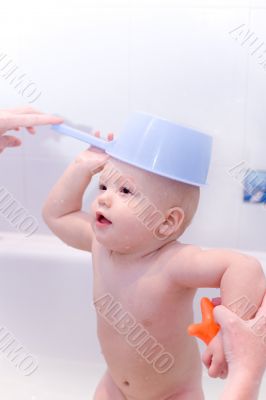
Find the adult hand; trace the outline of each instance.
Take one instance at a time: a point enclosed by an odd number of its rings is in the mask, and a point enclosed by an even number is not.
[[[214,309],[214,318],[220,325],[223,339],[225,354],[231,372],[234,372],[239,369],[244,370],[244,369],[263,374],[266,368],[266,294],[263,301],[263,302],[254,319],[246,321],[241,319],[227,308],[221,305],[216,306]]]
[[[7,147],[16,147],[20,145],[21,141],[16,137],[5,134],[10,130],[14,130],[19,131],[20,128],[23,127],[27,129],[29,133],[34,134],[35,132],[34,126],[41,125],[62,123],[63,119],[62,118],[46,114],[43,113],[28,106],[29,107],[22,107],[11,109],[4,109],[0,110],[0,153]]]
[[[220,324],[224,347],[225,355],[229,369],[229,379],[226,387],[224,391],[222,399],[257,399],[259,390],[260,383],[266,368],[266,294],[263,302],[255,317],[251,320],[245,321],[240,318],[224,306],[219,305],[214,308],[214,319]],[[219,304],[216,299],[214,303]]]

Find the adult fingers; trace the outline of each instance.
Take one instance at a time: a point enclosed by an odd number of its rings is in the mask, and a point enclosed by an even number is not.
[[[35,128],[33,127],[28,127],[26,128],[29,133],[31,134],[35,134],[36,132]]]
[[[2,110],[10,113],[23,114],[43,114],[42,112],[30,106],[19,106],[21,107],[17,107],[10,109],[2,109]]]
[[[9,147],[15,147],[20,145],[21,143],[21,141],[17,138],[13,136],[4,136],[0,137],[0,146],[1,152],[4,148]]]
[[[63,119],[59,117],[46,114],[16,114],[18,115],[13,115],[7,118],[5,118],[4,123],[4,129],[7,130],[13,129],[15,127],[32,127],[38,125],[43,125],[58,124],[63,122]],[[0,123],[0,128],[1,126],[1,121]]]

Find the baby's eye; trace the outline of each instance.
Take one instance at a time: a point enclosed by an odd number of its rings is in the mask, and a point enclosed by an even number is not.
[[[99,184],[99,190],[106,190],[106,186],[103,184]]]
[[[125,194],[130,194],[128,193],[132,194],[131,190],[124,186],[122,187],[121,188],[121,192]]]

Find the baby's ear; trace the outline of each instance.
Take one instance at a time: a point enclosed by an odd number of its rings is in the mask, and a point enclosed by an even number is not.
[[[172,207],[166,212],[165,219],[160,225],[158,228],[158,233],[162,239],[164,237],[165,239],[175,233],[178,232],[183,223],[185,215],[184,210],[180,207]]]

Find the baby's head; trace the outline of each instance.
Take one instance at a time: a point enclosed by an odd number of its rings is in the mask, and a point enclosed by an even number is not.
[[[168,218],[169,224],[175,217],[175,228],[171,237],[176,239],[182,235],[185,231],[192,221],[198,207],[200,195],[200,188],[197,186],[185,183],[162,177],[162,185],[164,185],[167,196],[166,203],[164,204],[165,214]]]
[[[200,191],[199,187],[170,179],[160,175],[145,171],[142,171],[144,182],[147,182],[147,194],[152,202],[156,205],[157,209],[161,211],[162,219],[160,224],[156,230],[157,236],[162,240],[168,241],[170,240],[179,238],[185,231],[190,224],[197,210],[200,195]]]
[[[176,181],[142,169],[110,157],[100,174],[98,192],[97,196],[92,204],[92,211],[95,217],[94,231],[99,240],[107,246],[127,252],[134,251],[144,246],[152,245],[151,247],[156,248],[181,236],[191,222],[198,206],[200,191],[199,187]],[[113,223],[108,226],[96,226],[96,212],[101,213]]]

